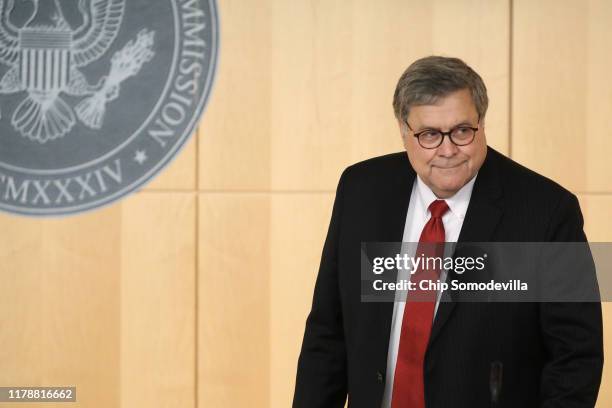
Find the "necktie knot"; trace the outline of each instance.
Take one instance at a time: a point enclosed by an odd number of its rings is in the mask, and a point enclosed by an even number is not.
[[[434,200],[429,206],[429,210],[431,214],[432,218],[439,218],[443,216],[449,209],[449,208],[445,200]]]

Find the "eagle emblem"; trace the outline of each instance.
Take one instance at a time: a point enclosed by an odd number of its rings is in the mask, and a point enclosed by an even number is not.
[[[121,83],[130,77],[137,75],[144,64],[154,57],[154,32],[146,29],[142,30],[121,49],[113,54],[109,72],[94,84],[89,83],[80,69],[96,61],[104,55],[115,39],[121,25],[126,0],[78,0],[78,10],[83,20],[74,29],[65,18],[59,0],[17,0],[32,3],[31,14],[20,27],[14,25],[11,18],[15,0],[0,0],[0,63],[9,66],[8,70],[0,80],[0,94],[26,93],[25,97],[14,110],[10,119],[13,127],[21,136],[42,144],[62,137],[69,133],[78,120],[91,129],[101,129],[107,103],[118,97]],[[63,94],[82,98],[73,109],[62,96]]]

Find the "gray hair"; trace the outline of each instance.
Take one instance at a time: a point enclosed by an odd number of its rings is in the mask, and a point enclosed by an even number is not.
[[[481,77],[461,59],[438,56],[429,56],[416,61],[407,68],[398,81],[393,98],[393,107],[396,118],[401,121],[407,121],[410,107],[414,106],[435,104],[438,99],[458,90],[467,89],[471,92],[473,102],[480,118],[484,118],[488,107],[488,99],[486,87]]]

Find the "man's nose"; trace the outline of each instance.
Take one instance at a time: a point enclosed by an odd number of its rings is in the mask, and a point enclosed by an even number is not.
[[[452,156],[458,153],[459,148],[450,140],[450,136],[446,135],[443,140],[442,144],[438,147],[437,152],[438,155],[446,157]]]

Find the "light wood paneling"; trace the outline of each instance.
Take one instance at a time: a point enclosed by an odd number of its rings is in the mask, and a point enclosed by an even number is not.
[[[187,143],[178,153],[175,157],[150,183],[145,186],[144,190],[148,191],[181,190],[192,190],[196,189],[196,165],[197,143],[196,138],[198,137],[197,133],[193,134]]]
[[[612,194],[608,195],[592,194],[579,194],[578,196],[585,223],[585,232],[590,242],[612,242],[612,229],[610,225],[610,220],[612,220]]]
[[[279,0],[253,3],[226,1],[221,6],[223,48],[215,90],[200,130],[200,188],[220,190],[333,190],[341,169],[354,162],[373,156],[403,149],[391,105],[395,85],[403,70],[417,58],[436,53],[460,56],[481,73],[489,87],[491,106],[487,122],[488,140],[494,147],[506,152],[508,143],[509,37],[509,4],[507,0],[417,1],[396,1],[380,3],[368,1],[340,2],[288,2]]]
[[[122,204],[121,243],[120,251],[112,256],[121,259],[121,319],[115,323],[120,325],[121,341],[120,360],[121,372],[112,374],[121,378],[121,407],[174,408],[184,408],[195,407],[196,377],[195,333],[196,293],[196,193],[148,193],[144,192],[131,197]]]
[[[269,406],[273,408],[282,408],[291,406],[295,381],[296,368],[307,316],[311,306],[314,285],[318,271],[321,253],[331,213],[334,193],[294,194],[272,194],[271,199],[270,242],[270,351],[270,390],[271,402]]]
[[[332,190],[343,167],[362,159],[403,149],[391,104],[396,82],[406,67],[416,59],[434,53],[460,56],[477,69],[489,83],[491,94],[491,113],[487,128],[490,142],[505,152],[507,144],[508,58],[509,7],[507,1],[407,1],[373,2],[369,1],[339,2],[289,2],[278,0],[273,2],[271,62],[272,82],[271,107],[271,185],[274,190]]]
[[[4,385],[27,386],[77,386],[77,407],[194,407],[195,389],[195,194],[140,193],[131,197],[122,203],[79,216],[45,220],[1,215],[0,220],[3,229],[12,231],[0,238],[3,283],[0,295],[0,320],[10,323],[0,333],[0,383]],[[19,404],[27,407],[39,404]]]
[[[254,2],[245,2],[241,0],[223,0],[219,6],[220,21],[220,40],[222,45],[220,50],[217,74],[207,109],[199,129],[199,185],[200,189],[255,190],[267,189],[269,185],[269,143],[270,103],[269,99],[270,77],[269,63],[270,45],[270,19],[269,0],[261,0]]]
[[[544,0],[515,0],[514,5],[513,107],[513,129],[512,152],[514,158],[541,173],[561,182],[571,190],[583,192],[612,192],[612,182],[609,176],[612,171],[612,165],[605,155],[612,146],[610,114],[612,110],[612,79],[609,74],[609,67],[612,61],[609,45],[612,41],[612,32],[609,28],[609,23],[612,18],[612,2],[605,0],[568,0],[564,1]]]
[[[0,319],[3,323],[0,332],[0,383],[4,386],[76,386],[78,403],[71,404],[76,407],[118,407],[120,396],[120,332],[118,324],[120,313],[120,264],[121,242],[120,238],[121,210],[119,206],[111,206],[96,212],[74,217],[43,220],[0,215],[0,229],[6,232],[0,235],[0,251],[2,284],[0,288]],[[18,404],[26,408],[40,404]]]
[[[199,194],[199,280],[198,301],[199,359],[198,408],[217,407],[268,407],[270,399],[269,390],[270,377],[269,298],[269,196],[262,194],[237,193]]]

